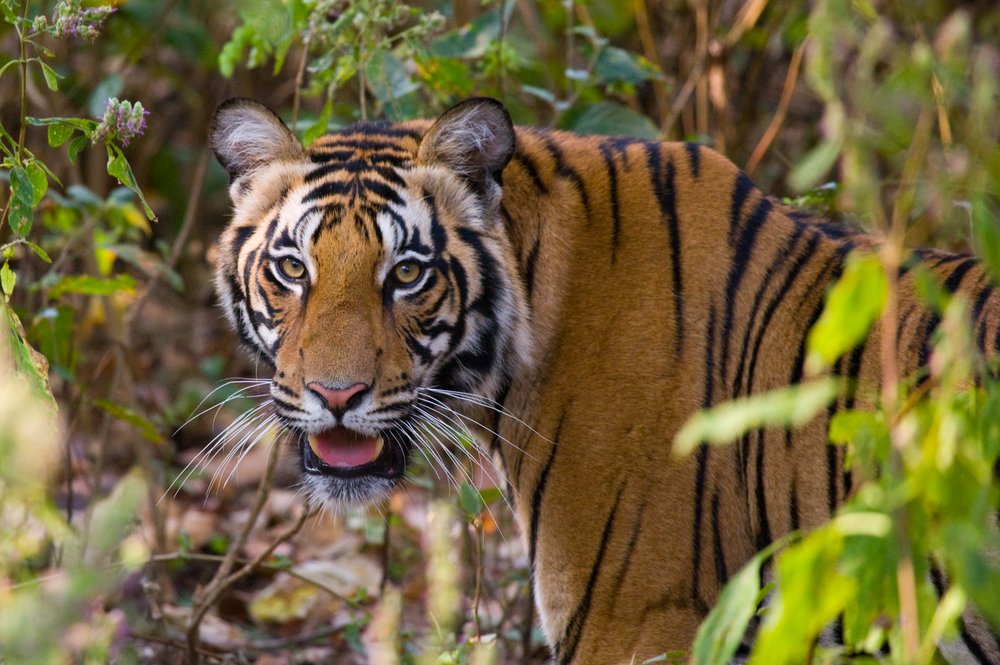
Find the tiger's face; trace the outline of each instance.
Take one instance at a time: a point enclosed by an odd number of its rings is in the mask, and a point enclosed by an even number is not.
[[[248,100],[230,100],[217,110],[212,133],[212,148],[230,173],[234,215],[220,242],[217,287],[224,309],[244,342],[275,368],[269,392],[275,414],[286,428],[298,436],[303,476],[316,499],[353,504],[379,501],[400,481],[416,448],[442,439],[424,436],[427,423],[451,421],[449,396],[463,394],[494,398],[518,363],[529,359],[525,293],[499,213],[501,190],[499,175],[513,152],[514,132],[505,110],[493,100],[468,100],[444,114],[426,133],[423,125],[360,125],[317,140],[306,152],[282,122],[266,108]]]

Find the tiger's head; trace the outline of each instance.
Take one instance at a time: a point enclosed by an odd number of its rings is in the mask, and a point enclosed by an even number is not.
[[[314,497],[336,503],[357,504],[382,500],[399,483],[420,440],[423,424],[444,412],[450,392],[494,398],[530,352],[526,295],[500,213],[501,173],[514,151],[514,131],[507,111],[493,99],[474,99],[458,104],[433,123],[362,123],[320,138],[307,151],[274,113],[254,101],[234,98],[217,109],[211,132],[212,149],[231,176],[232,219],[220,240],[216,284],[224,311],[244,342],[275,368],[269,391],[274,410],[283,425],[298,436],[302,474]]]

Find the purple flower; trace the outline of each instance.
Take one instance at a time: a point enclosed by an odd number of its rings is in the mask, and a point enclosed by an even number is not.
[[[96,36],[102,22],[117,9],[111,6],[104,6],[85,9],[81,8],[81,0],[61,0],[56,6],[52,22],[54,28],[53,35],[58,38],[68,35],[89,39]]]
[[[119,101],[115,97],[108,100],[106,111],[101,122],[92,134],[93,143],[107,143],[115,139],[120,140],[123,146],[127,146],[130,140],[136,136],[141,135],[146,127],[145,118],[148,114],[139,101],[132,105],[126,100]]]

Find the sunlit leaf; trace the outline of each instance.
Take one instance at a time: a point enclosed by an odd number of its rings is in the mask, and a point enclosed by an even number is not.
[[[30,161],[26,167],[27,174],[32,184],[32,194],[33,192],[32,203],[33,207],[38,205],[44,197],[48,187],[48,183],[46,171],[35,161]]]
[[[686,456],[701,443],[724,444],[732,442],[748,431],[770,426],[793,427],[804,425],[835,398],[839,386],[834,379],[821,379],[806,384],[796,385],[759,395],[743,398],[695,413],[676,436],[673,447],[673,454],[677,457]]]
[[[40,63],[43,71],[44,78],[49,89],[53,91],[58,91],[58,79],[61,77],[45,63]]]
[[[13,292],[16,282],[16,274],[11,269],[8,262],[4,262],[3,266],[0,270],[0,286],[7,300],[9,299]]]
[[[880,316],[886,300],[887,288],[884,272],[880,261],[873,255],[852,254],[849,258],[843,275],[830,292],[821,316],[808,335],[808,354],[805,367],[808,373],[815,374],[834,363],[840,356],[858,346],[867,336],[871,327]]]
[[[700,626],[691,649],[690,665],[724,665],[730,662],[739,646],[751,619],[755,614],[761,598],[761,567],[776,551],[787,544],[788,538],[777,541],[759,552],[745,564],[741,570],[729,580],[720,594],[715,606]]]
[[[72,276],[63,277],[49,292],[49,298],[54,299],[65,293],[79,293],[89,295],[108,295],[120,291],[134,293],[135,281],[131,276],[123,274],[111,279],[102,279],[88,275]]]
[[[71,137],[76,130],[72,127],[60,124],[53,124],[48,126],[47,133],[48,144],[53,147],[58,147]]]
[[[139,196],[147,216],[151,221],[156,219],[135,179],[130,166],[121,150],[116,146],[110,144],[107,146],[108,154],[108,159],[107,170],[109,174],[116,178]]]

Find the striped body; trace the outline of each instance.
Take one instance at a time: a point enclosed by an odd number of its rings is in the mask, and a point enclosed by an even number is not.
[[[797,431],[760,430],[725,448],[702,447],[685,461],[671,458],[671,440],[692,413],[703,407],[793,384],[802,379],[806,334],[821,312],[827,287],[839,277],[849,251],[875,248],[874,240],[810,218],[764,195],[731,162],[707,148],[518,128],[502,172],[471,177],[438,133],[440,121],[360,125],[317,140],[307,153],[289,152],[246,171],[232,169],[237,213],[222,242],[219,288],[232,319],[247,341],[277,366],[274,389],[289,420],[312,417],[306,366],[365,381],[374,376],[369,416],[380,411],[404,421],[426,387],[473,393],[502,404],[503,411],[465,407],[466,413],[497,433],[490,444],[503,465],[530,556],[541,623],[558,663],[616,663],[686,648],[724,583],[759,549],[792,530],[813,528],[828,519],[852,488],[842,449],[827,443],[827,423],[837,410],[863,406],[878,387],[880,330],[835,366],[849,388],[822,416]],[[968,257],[926,250],[919,257],[951,292],[963,292],[972,304],[980,348],[1000,343],[1000,304],[983,269]],[[265,253],[284,234],[309,255],[311,280],[323,285],[324,270],[336,275],[335,298],[322,305],[313,290],[294,290],[276,307],[276,288],[254,281]],[[379,277],[404,254],[393,246],[416,230],[423,241],[437,237],[440,268],[426,267],[441,283],[413,296],[418,314],[404,313]],[[925,364],[937,317],[918,304],[909,273],[902,272],[897,341],[902,376]],[[384,478],[308,479],[316,495],[333,500],[377,499],[395,486]],[[985,662],[1000,662],[995,641],[979,648]],[[376,356],[396,354],[384,367]]]

